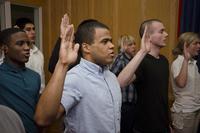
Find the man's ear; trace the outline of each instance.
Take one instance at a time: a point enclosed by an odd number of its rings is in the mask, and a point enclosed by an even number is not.
[[[7,51],[8,53],[8,46],[7,45],[3,45],[2,48],[2,49],[6,55]]]
[[[83,43],[82,45],[82,49],[84,53],[90,53],[90,45],[86,43]]]

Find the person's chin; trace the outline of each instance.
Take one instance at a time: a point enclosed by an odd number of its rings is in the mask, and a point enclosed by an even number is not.
[[[166,44],[164,43],[160,45],[161,48],[166,46]]]

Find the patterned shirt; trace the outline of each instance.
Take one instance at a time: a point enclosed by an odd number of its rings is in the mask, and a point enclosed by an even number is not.
[[[110,70],[117,76],[119,75],[119,74],[126,65],[130,62],[131,58],[128,58],[124,52],[122,52],[118,54],[113,64],[112,65]],[[121,88],[122,94],[122,101],[123,103],[127,102],[129,103],[134,102],[135,104],[137,97],[137,95],[136,90],[133,83],[131,83],[131,84],[125,87],[126,88]]]

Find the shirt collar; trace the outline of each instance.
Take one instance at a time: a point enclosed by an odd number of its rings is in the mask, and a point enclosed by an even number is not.
[[[5,60],[2,65],[3,67],[10,71],[14,72],[18,73],[16,72],[25,71],[26,69],[26,67],[25,66],[21,68],[17,67],[8,61]]]
[[[34,44],[32,49],[30,49],[31,52],[34,53],[38,51],[39,50]]]
[[[188,62],[188,64],[196,64],[196,59],[195,61],[192,57]],[[184,56],[182,55],[178,55],[178,59],[184,60]]]
[[[126,59],[131,60],[131,57],[129,55],[124,52],[122,52],[122,54]]]
[[[82,58],[81,57],[80,65],[87,69],[89,71],[96,74],[101,74],[105,71],[108,70],[108,66],[100,66],[96,64]]]
[[[0,52],[0,64],[2,64],[5,56],[4,57],[4,53],[3,50],[1,54]]]

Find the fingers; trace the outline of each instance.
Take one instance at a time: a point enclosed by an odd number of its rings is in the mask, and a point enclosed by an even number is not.
[[[61,31],[60,35],[61,39],[63,35],[64,36],[65,29],[66,29],[69,24],[69,19],[68,14],[65,14],[62,18],[60,26],[60,33]]]
[[[68,26],[65,31],[66,32],[65,36],[65,40],[71,42],[73,42],[73,39],[74,29],[73,25],[68,25]]]
[[[70,37],[70,42],[73,42],[74,38],[74,25],[73,24],[71,25],[72,27],[71,26],[72,30]]]
[[[184,42],[184,49],[188,49],[186,48],[188,47],[186,42]]]
[[[61,26],[65,27],[66,26],[69,24],[69,18],[67,13],[65,14],[64,14],[63,18],[62,16]]]
[[[144,32],[142,38],[142,45],[144,45],[147,41],[147,26],[145,26]]]
[[[186,54],[188,47],[186,42],[184,42],[184,45],[183,50],[185,54]]]
[[[64,18],[63,23],[68,25],[69,23],[69,17],[67,13],[65,15],[64,13],[63,20]]]
[[[145,39],[147,32],[147,25],[146,25],[144,31],[143,36]]]
[[[189,47],[187,43],[185,41],[184,46],[183,52],[185,59],[189,60],[191,57],[191,55],[189,51]]]

